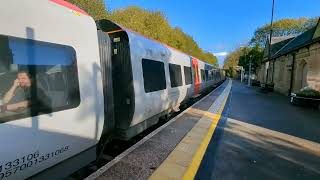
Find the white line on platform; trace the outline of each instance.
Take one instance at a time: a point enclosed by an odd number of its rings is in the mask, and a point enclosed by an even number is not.
[[[149,134],[142,139],[138,142],[122,153],[116,157],[111,161],[102,167],[100,168],[95,172],[90,175],[86,178],[83,180],[92,180],[97,178],[100,176],[110,168],[117,163],[123,158],[140,146],[155,135],[174,122],[183,115],[194,106],[200,103],[201,102],[213,93],[223,85],[225,83],[222,83],[215,89],[207,95],[191,106],[172,119]]]

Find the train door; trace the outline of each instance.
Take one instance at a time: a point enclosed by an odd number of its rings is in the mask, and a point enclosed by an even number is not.
[[[107,33],[102,32],[104,31],[98,30],[98,37],[99,47],[100,59],[102,78],[104,98],[104,102],[105,106],[104,112],[105,116],[103,130],[100,140],[97,152],[98,152],[98,155],[101,155],[104,145],[108,142],[108,138],[111,136],[115,126],[114,113],[113,104],[114,104],[113,100],[112,69],[112,63],[111,40]]]
[[[192,67],[194,74],[193,73],[194,79],[194,95],[195,95],[199,94],[200,86],[199,72],[198,67],[198,60],[194,58],[192,58]]]

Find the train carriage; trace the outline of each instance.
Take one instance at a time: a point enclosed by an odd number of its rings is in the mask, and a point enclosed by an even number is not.
[[[137,33],[122,27],[108,20],[101,20],[96,22],[99,30],[104,32],[110,36],[111,40],[112,53],[113,77],[113,83],[115,103],[115,114],[117,133],[117,138],[128,139],[139,133],[158,122],[160,118],[173,111],[177,110],[182,103],[195,96],[212,87],[220,81],[220,77],[213,78],[213,72],[219,70],[211,65],[188,55],[166,45],[143,36]]]

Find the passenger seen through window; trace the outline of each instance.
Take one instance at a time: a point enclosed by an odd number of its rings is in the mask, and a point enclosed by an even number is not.
[[[1,112],[8,111],[16,111],[23,110],[32,106],[35,107],[43,107],[40,109],[48,109],[45,104],[51,104],[51,101],[49,97],[45,95],[43,91],[38,85],[36,88],[30,74],[26,71],[20,71],[17,73],[17,77],[13,82],[11,87],[5,94],[2,101],[3,105],[0,106]]]

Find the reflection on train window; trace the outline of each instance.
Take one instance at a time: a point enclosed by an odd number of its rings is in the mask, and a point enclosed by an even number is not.
[[[191,84],[192,84],[192,76],[191,67],[184,66],[185,81],[185,83],[186,85]]]
[[[209,74],[208,73],[209,77],[209,80],[213,80],[212,71],[212,70],[208,72]]]
[[[214,80],[214,71],[213,69],[210,73],[211,79],[212,80]]]
[[[146,59],[142,59],[142,64],[144,83],[144,88],[146,93],[166,89],[166,83],[164,67],[164,63],[162,62]]]
[[[209,77],[208,70],[205,70],[205,73],[206,81],[210,80],[209,79]]]
[[[173,64],[169,64],[170,79],[171,83],[171,87],[177,87],[182,85],[182,79],[181,70],[181,66],[179,65]]]
[[[202,82],[205,82],[206,81],[205,76],[205,72],[202,68],[201,70],[201,76]]]
[[[215,75],[215,71],[213,72],[212,73],[212,79],[215,80],[216,79]]]
[[[0,123],[32,116],[73,108],[78,106],[80,101],[78,77],[75,52],[73,48],[68,46],[44,42],[0,35]]]

